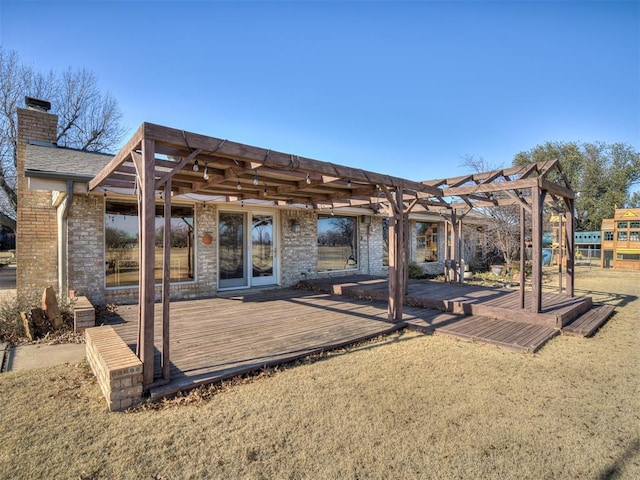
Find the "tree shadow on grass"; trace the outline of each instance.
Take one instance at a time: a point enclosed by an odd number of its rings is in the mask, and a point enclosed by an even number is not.
[[[631,461],[632,459],[640,454],[640,439],[636,438],[629,446],[619,457],[598,476],[598,480],[613,480],[618,478],[622,478],[622,475],[625,465]]]

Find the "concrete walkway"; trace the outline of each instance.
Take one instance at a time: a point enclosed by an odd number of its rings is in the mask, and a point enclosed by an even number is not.
[[[0,342],[0,365],[1,371],[13,371],[52,366],[65,363],[75,363],[85,359],[85,344],[27,345],[10,348],[7,344]],[[13,264],[0,268],[0,302],[16,296],[16,266]]]
[[[53,366],[65,363],[77,363],[85,358],[85,344],[71,344],[39,345],[25,345],[6,350],[3,371],[14,371]]]

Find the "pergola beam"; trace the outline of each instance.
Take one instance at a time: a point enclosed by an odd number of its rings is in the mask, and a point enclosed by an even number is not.
[[[510,182],[503,182],[487,184],[449,188],[443,189],[443,196],[459,196],[472,195],[482,193],[493,193],[508,190],[531,188],[538,185],[538,178],[529,178],[531,179],[518,180],[514,180]]]
[[[90,191],[94,189],[113,173],[126,161],[131,157],[130,152],[134,151],[139,148],[141,142],[143,137],[144,127],[144,123],[134,134],[124,147],[116,155],[89,183],[89,189]]]
[[[263,165],[267,164],[271,167],[277,167],[294,171],[304,171],[317,174],[332,176],[368,184],[384,184],[388,186],[406,188],[434,195],[442,195],[441,189],[417,182],[409,181],[399,178],[321,161],[268,150],[261,148],[228,141],[220,147],[221,139],[191,133],[187,134],[183,131],[148,123],[144,123],[142,127],[144,131],[144,137],[163,142],[189,148],[198,148],[204,151],[216,150],[216,155],[242,161],[247,161]]]
[[[174,178],[179,171],[192,160],[200,154],[202,150],[200,149],[194,149],[189,155],[185,157],[168,172],[163,176],[156,182],[156,187],[166,183],[170,179]]]

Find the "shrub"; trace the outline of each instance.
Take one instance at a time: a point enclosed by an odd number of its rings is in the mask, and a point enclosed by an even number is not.
[[[425,274],[423,268],[418,265],[415,261],[413,261],[409,263],[408,268],[408,272],[409,278],[414,279],[420,279],[425,277]]]
[[[5,341],[11,343],[18,343],[21,338],[25,336],[25,332],[20,315],[22,311],[28,311],[38,305],[36,298],[27,298],[23,296],[17,296],[0,302],[0,341]]]

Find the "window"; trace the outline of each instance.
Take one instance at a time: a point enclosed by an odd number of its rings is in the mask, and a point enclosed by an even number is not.
[[[618,231],[617,236],[617,240],[620,241],[626,241],[628,237],[627,232],[628,231]]]
[[[318,251],[317,270],[321,271],[357,269],[357,218],[344,216],[319,216],[317,224],[318,234]]]
[[[640,242],[640,231],[636,230],[634,230],[629,232],[629,240],[632,242]]]
[[[617,260],[640,260],[640,254],[619,253],[618,253],[617,254]]]
[[[628,222],[624,221],[619,221],[621,222],[617,222],[617,228],[620,229],[624,229],[628,228]]]
[[[105,213],[105,271],[106,287],[137,286],[139,273],[139,256],[138,241],[139,237],[137,205],[133,203],[107,202]],[[194,214],[192,206],[172,206],[171,219],[171,254],[170,281],[174,283],[192,281],[194,277],[194,253],[193,242]],[[162,205],[156,205],[155,248],[155,278],[158,283],[162,280],[164,221],[162,217],[163,209]]]
[[[613,241],[614,239],[614,232],[610,231],[605,231],[604,234],[604,240],[607,241]]]
[[[634,221],[630,222],[630,228],[635,229],[640,229],[640,221]]]
[[[425,262],[434,262],[438,260],[438,238],[437,234],[438,230],[437,223],[416,222],[416,238],[417,242],[415,260],[420,263]]]

